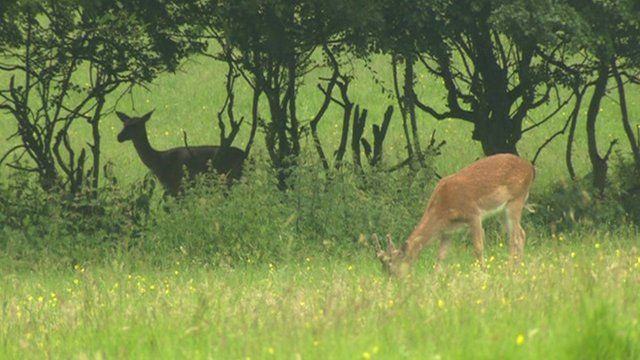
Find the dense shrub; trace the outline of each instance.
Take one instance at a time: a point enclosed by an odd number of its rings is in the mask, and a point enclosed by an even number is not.
[[[46,258],[55,259],[62,264],[69,262],[74,263],[86,260],[103,258],[108,252],[126,251],[129,244],[125,239],[139,237],[153,218],[149,216],[151,211],[154,182],[148,178],[124,191],[112,182],[103,187],[97,192],[81,192],[71,196],[66,191],[53,189],[45,192],[33,177],[29,177],[22,173],[15,173],[5,182],[0,184],[0,249],[10,257],[30,259]]]
[[[436,180],[432,170],[359,173],[345,166],[338,170],[326,171],[310,160],[300,162],[291,175],[288,190],[280,192],[270,167],[265,164],[246,170],[246,177],[229,189],[221,179],[202,177],[179,198],[164,198],[155,191],[155,182],[150,174],[145,180],[127,186],[127,192],[114,181],[108,182],[97,194],[81,193],[72,198],[62,193],[42,191],[36,182],[21,175],[15,175],[0,186],[0,249],[12,259],[56,259],[63,265],[110,259],[110,254],[121,254],[143,260],[148,264],[165,264],[180,260],[231,266],[242,263],[262,263],[301,259],[313,254],[324,253],[334,256],[352,256],[362,251],[371,252],[370,235],[390,233],[397,243],[403,241],[416,224],[423,212]],[[543,192],[534,194],[532,201],[538,204],[536,214],[526,214],[527,224],[536,228],[536,233],[568,231],[591,226],[614,228],[637,219],[637,180],[629,163],[620,160],[614,171],[615,181],[602,197],[591,187],[588,177],[581,181],[556,183]],[[501,231],[501,227],[490,221],[486,231]]]
[[[539,206],[536,214],[532,216],[538,224],[548,226],[553,231],[574,229],[578,226],[602,226],[606,228],[613,228],[630,223],[640,224],[640,175],[632,162],[619,155],[615,159],[612,177],[606,189],[603,194],[592,185],[591,175],[575,181],[561,180],[553,184],[534,200]]]
[[[630,219],[636,223],[640,223],[640,169],[638,169],[633,161],[618,154],[616,158],[617,160],[614,164],[614,176],[621,195],[620,202],[626,213],[629,215]]]
[[[320,251],[343,255],[353,253],[354,248],[367,247],[369,235],[374,232],[393,234],[397,238],[403,238],[413,226],[421,214],[429,192],[425,190],[431,178],[423,173],[412,178],[400,173],[378,173],[363,177],[346,168],[328,173],[315,164],[301,163],[292,174],[289,190],[283,192],[278,189],[274,177],[266,167],[252,170],[245,179],[228,190],[223,186],[209,186],[210,179],[202,179],[180,199],[169,199],[161,211],[154,214],[156,221],[146,234],[146,244],[156,248],[152,250],[167,253],[178,252],[190,258],[232,264],[236,262],[277,261],[293,256],[300,257]]]
[[[391,233],[396,240],[403,239],[413,227],[421,215],[433,185],[433,176],[427,169],[417,173],[399,171],[392,173],[379,172],[361,176],[348,167],[328,173],[316,164],[303,162],[293,171],[289,190],[280,192],[268,165],[247,170],[247,177],[229,189],[215,178],[201,178],[179,198],[152,197],[155,182],[150,177],[123,190],[111,181],[96,194],[80,193],[73,198],[54,192],[44,193],[37,184],[19,174],[1,186],[0,202],[0,244],[9,256],[24,257],[27,252],[33,257],[39,253],[74,262],[99,260],[114,252],[143,257],[151,262],[160,263],[180,258],[201,262],[223,263],[280,261],[293,256],[298,258],[321,251],[341,255],[353,254],[354,248],[368,250],[368,239],[372,233]]]

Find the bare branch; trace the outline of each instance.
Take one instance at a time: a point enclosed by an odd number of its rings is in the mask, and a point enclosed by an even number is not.
[[[7,166],[13,169],[26,172],[39,172],[40,170],[40,169],[36,167],[34,168],[30,168],[26,167],[13,163],[8,163]]]
[[[439,63],[441,71],[441,76],[444,82],[445,87],[447,91],[447,104],[449,111],[445,113],[439,113],[432,108],[424,104],[417,99],[416,100],[416,106],[422,110],[428,113],[435,118],[439,120],[450,118],[455,118],[469,122],[474,123],[473,113],[462,109],[459,104],[458,98],[462,96],[458,91],[454,78],[451,72],[450,64],[448,59],[440,59]],[[426,66],[428,66],[424,57],[419,57],[420,61]],[[472,100],[472,97],[462,97],[466,100]]]
[[[557,115],[573,98],[575,94],[573,93],[568,97],[553,111],[542,120],[522,130],[522,133],[532,130],[544,124]]]
[[[612,152],[614,146],[618,143],[618,139],[616,138],[617,139],[613,139],[610,143],[606,153],[602,160],[605,162],[607,162]]]
[[[344,108],[347,105],[334,97],[329,96],[332,102],[333,102]],[[326,96],[330,95],[327,90],[326,90],[321,86],[318,84],[317,88]],[[335,83],[338,84],[338,83],[339,82]],[[341,84],[343,84],[342,82]]]
[[[16,151],[20,149],[24,149],[25,147],[25,145],[24,144],[20,144],[13,147],[6,151],[4,155],[0,159],[0,167],[2,164],[9,155]]]
[[[340,75],[338,62],[335,57],[331,52],[327,45],[324,45],[323,48],[330,61],[333,71],[331,78],[328,81],[327,89],[325,90],[318,83],[318,88],[326,95],[321,106],[316,114],[310,123],[311,130],[315,148],[325,170],[329,170],[329,165],[328,160],[324,152],[317,129],[317,125],[327,110],[332,99],[332,95],[333,89],[337,82],[337,80]]]
[[[538,157],[541,153],[544,148],[553,141],[556,137],[561,135],[564,134],[564,133],[572,119],[572,118],[573,117],[569,116],[562,129],[556,132],[543,142],[543,143],[537,150],[532,160],[532,164],[535,165]]]

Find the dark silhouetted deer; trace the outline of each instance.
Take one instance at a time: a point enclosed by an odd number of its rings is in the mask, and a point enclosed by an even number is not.
[[[176,195],[181,191],[185,170],[190,178],[214,168],[218,173],[226,175],[230,181],[239,179],[242,174],[243,163],[245,159],[245,152],[235,147],[205,146],[190,146],[174,148],[164,151],[158,151],[152,148],[149,141],[145,125],[152,115],[153,111],[139,117],[132,117],[117,111],[117,115],[125,126],[118,135],[118,141],[122,143],[128,140],[132,141],[138,154],[142,161],[153,173],[159,179],[169,195]]]

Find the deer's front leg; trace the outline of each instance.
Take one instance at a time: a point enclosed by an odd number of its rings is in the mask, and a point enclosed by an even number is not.
[[[474,218],[469,225],[474,247],[474,252],[479,263],[483,271],[485,270],[485,265],[483,256],[484,236],[484,231],[482,225],[482,221],[480,215],[479,217]]]
[[[447,251],[451,241],[449,236],[445,233],[442,233],[440,237],[440,243],[437,255],[437,261],[435,266],[435,270],[438,272],[442,270],[442,265],[441,265],[443,261],[446,256]]]

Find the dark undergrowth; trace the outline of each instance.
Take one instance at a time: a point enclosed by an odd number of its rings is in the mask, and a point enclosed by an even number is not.
[[[220,266],[233,266],[243,263],[279,262],[303,258],[309,254],[324,254],[334,257],[350,257],[363,251],[372,252],[368,239],[372,233],[391,234],[396,241],[404,239],[420,217],[436,180],[431,171],[358,174],[348,168],[328,174],[318,168],[317,164],[300,164],[291,178],[291,189],[285,192],[278,191],[268,168],[249,169],[245,178],[229,190],[215,179],[202,178],[179,199],[163,198],[152,176],[126,188],[111,181],[96,194],[78,194],[72,197],[54,192],[45,192],[29,178],[15,175],[0,185],[0,241],[1,261],[10,262],[11,268],[68,268],[78,264],[120,261],[163,267],[178,260]],[[583,181],[557,183],[542,193],[532,194],[531,201],[537,205],[535,213],[524,215],[523,223],[532,245],[561,232],[603,231],[623,228],[634,234],[640,214],[638,196],[633,190],[639,183],[628,164],[621,162],[615,167],[610,191],[599,196]],[[487,227],[488,233],[500,230],[493,220]]]

